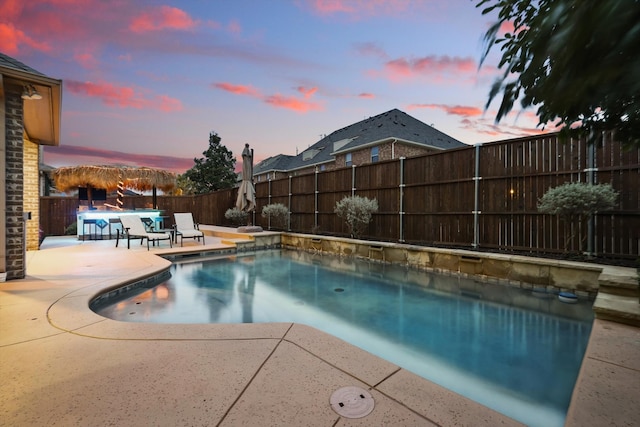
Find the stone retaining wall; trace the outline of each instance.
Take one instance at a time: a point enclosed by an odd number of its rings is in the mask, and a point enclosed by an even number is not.
[[[388,262],[406,265],[414,268],[438,271],[450,271],[465,275],[472,275],[519,283],[524,287],[545,287],[547,291],[571,291],[582,297],[595,298],[599,285],[598,280],[603,267],[587,264],[541,258],[526,257],[522,256],[416,246],[392,243],[365,241],[325,236],[290,233],[283,233],[281,237],[282,247],[329,253],[342,256],[354,256],[382,262]]]

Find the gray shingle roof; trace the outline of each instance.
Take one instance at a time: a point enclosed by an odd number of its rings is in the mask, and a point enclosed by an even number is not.
[[[345,153],[378,142],[395,138],[428,148],[443,149],[450,149],[466,146],[463,143],[397,109],[393,109],[384,113],[369,118],[335,131],[308,148],[296,156],[289,156],[279,155],[265,160],[254,167],[254,174],[259,174],[271,171],[290,171],[324,163],[334,162],[336,152]]]
[[[44,74],[26,65],[21,62],[2,53],[0,53],[0,67],[10,68],[16,70],[46,77]]]

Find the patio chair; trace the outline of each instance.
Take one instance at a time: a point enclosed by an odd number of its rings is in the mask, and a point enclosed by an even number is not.
[[[116,241],[116,247],[118,247],[119,240],[126,235],[127,239],[127,248],[130,249],[130,241],[133,239],[141,239],[141,245],[146,238],[147,241],[147,247],[149,251],[149,241],[155,246],[155,243],[164,240],[168,240],[172,248],[171,234],[162,232],[163,233],[148,232],[145,227],[145,226],[139,215],[123,215],[119,217],[122,224],[122,235],[119,229],[117,230]]]
[[[203,245],[205,244],[205,240],[203,232],[199,230],[199,224],[195,223],[193,219],[192,213],[174,213],[175,225],[175,237],[177,242],[178,235],[180,238],[180,243],[183,247],[183,237],[198,239],[198,242],[202,238]]]

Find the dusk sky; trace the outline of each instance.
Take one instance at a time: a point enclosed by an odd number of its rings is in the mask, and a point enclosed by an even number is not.
[[[61,146],[46,148],[44,162],[55,167],[82,164],[130,164],[164,168],[181,174],[193,165],[193,157],[202,157],[211,131],[216,132],[238,160],[246,142],[255,150],[255,162],[277,154],[295,155],[318,141],[324,135],[374,115],[397,108],[467,144],[473,144],[540,133],[534,111],[516,111],[497,126],[493,125],[498,99],[484,112],[489,89],[498,71],[498,51],[478,70],[483,45],[482,37],[495,18],[483,16],[472,0],[217,0],[213,1],[89,0],[0,0],[0,51],[53,78],[63,80]]]

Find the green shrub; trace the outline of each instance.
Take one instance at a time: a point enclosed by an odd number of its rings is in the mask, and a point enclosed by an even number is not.
[[[269,222],[269,227],[274,226],[277,228],[284,229],[287,225],[289,218],[290,214],[287,207],[280,203],[275,203],[264,206],[261,214],[263,218],[267,218]]]
[[[557,215],[563,220],[572,225],[576,224],[579,225],[583,223],[597,212],[611,210],[615,205],[617,200],[618,194],[609,184],[600,184],[596,185],[577,182],[567,183],[550,189],[538,200],[538,211],[548,214]],[[565,233],[565,251],[567,251],[570,243],[574,236],[573,227],[567,227],[572,230]],[[580,242],[580,249],[582,249],[584,238]]]
[[[75,222],[72,223],[65,229],[64,234],[67,235],[76,235],[77,233],[77,222],[73,221]]]
[[[225,218],[230,219],[233,224],[238,226],[246,224],[248,217],[248,212],[239,209],[234,207],[235,208],[228,209],[225,213]]]
[[[338,216],[344,219],[351,236],[356,238],[362,235],[365,230],[372,219],[372,214],[378,210],[378,203],[376,199],[370,199],[366,197],[352,196],[343,198],[343,199],[336,203],[334,211]]]

